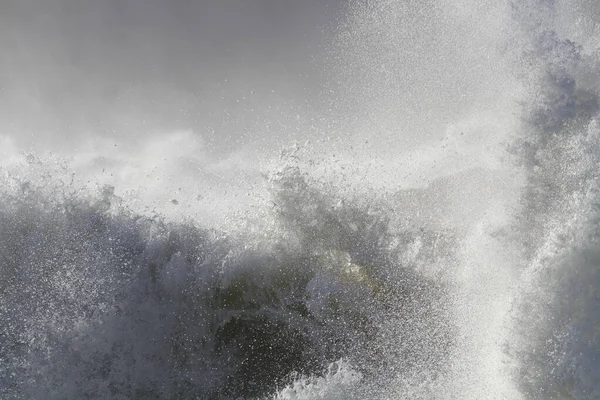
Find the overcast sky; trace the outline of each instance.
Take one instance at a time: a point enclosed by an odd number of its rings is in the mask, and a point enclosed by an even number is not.
[[[217,147],[233,146],[244,134],[254,130],[264,132],[262,140],[271,140],[277,129],[262,129],[261,125],[291,120],[283,114],[295,113],[310,103],[309,98],[320,86],[320,59],[328,32],[339,16],[343,0],[39,0],[10,0],[0,3],[0,128],[23,144],[52,147],[63,138],[77,139],[89,134],[139,137],[149,130],[166,129],[194,129]]]

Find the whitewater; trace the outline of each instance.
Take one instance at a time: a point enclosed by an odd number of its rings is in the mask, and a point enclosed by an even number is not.
[[[213,69],[194,69],[192,50],[197,37],[184,37],[183,26],[206,10],[200,1],[186,9],[146,47],[135,45],[124,60],[135,66],[126,80],[118,84],[63,63],[63,56],[77,64],[77,53],[58,40],[48,53],[35,41],[52,34],[52,19],[60,15],[82,35],[67,39],[110,50],[109,38],[143,37],[164,19],[164,5],[150,1],[146,17],[133,2],[115,14],[131,22],[109,26],[108,2],[91,3],[69,14],[69,2],[46,6],[41,37],[10,21],[43,5],[3,5],[4,53],[1,61],[0,122],[0,399],[279,399],[600,400],[600,4],[592,0],[421,1],[395,0],[349,0],[328,11],[335,15],[309,33],[290,23],[288,27],[312,44],[308,55],[292,48],[298,43],[247,34],[237,50],[214,30],[209,48],[223,56]],[[230,1],[214,15],[238,15],[240,38],[256,16],[278,9],[274,2],[256,1],[256,6]],[[180,56],[170,68],[143,66],[134,62],[155,53]],[[289,49],[290,74],[284,76],[270,57],[275,43]],[[190,95],[172,76],[188,73],[208,88]],[[71,82],[91,88],[91,94],[65,101]],[[95,113],[110,89],[120,93],[110,109]],[[132,90],[137,72],[159,81]],[[86,41],[85,31],[96,25],[102,34]],[[231,66],[234,50],[251,60]]]

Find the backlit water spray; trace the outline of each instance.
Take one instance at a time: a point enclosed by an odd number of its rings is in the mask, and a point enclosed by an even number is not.
[[[0,395],[1,399],[600,399],[599,134],[600,8],[592,1],[354,1],[330,4],[257,1],[254,6],[231,0],[218,5],[177,1],[169,6],[150,1],[145,9],[126,0],[120,8],[108,2],[4,5],[5,52],[0,141]],[[17,22],[37,9],[39,17],[30,32]]]

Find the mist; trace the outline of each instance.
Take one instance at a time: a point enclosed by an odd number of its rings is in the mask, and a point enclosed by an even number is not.
[[[218,152],[228,152],[242,145],[266,145],[286,142],[297,127],[290,126],[287,114],[302,115],[303,120],[310,111],[309,92],[316,99],[321,86],[320,67],[326,33],[338,16],[341,6],[339,2],[305,1],[169,1],[8,1],[0,5],[0,86],[1,130],[13,139],[18,147],[58,151],[71,149],[91,136],[136,142],[158,131],[191,130]],[[278,119],[283,126],[276,127]]]
[[[587,400],[599,397],[598,236],[600,116],[600,8],[593,0],[424,0],[243,1],[17,0],[0,4],[0,322],[0,366],[0,395],[11,399],[118,398],[436,399]]]

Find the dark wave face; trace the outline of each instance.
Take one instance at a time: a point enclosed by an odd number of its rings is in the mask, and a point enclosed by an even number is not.
[[[0,70],[0,134],[0,398],[9,400],[74,399],[243,399],[590,400],[600,398],[600,6],[589,0],[423,1],[274,2],[155,2],[68,2],[38,3],[34,0],[0,7],[0,41],[12,56]]]
[[[250,233],[237,238],[202,229],[193,223],[169,223],[140,216],[110,204],[115,200],[110,190],[88,200],[75,195],[49,197],[27,183],[14,183],[15,193],[3,195],[1,216],[2,282],[2,307],[2,357],[9,361],[2,366],[2,393],[9,398],[228,398],[265,396],[288,383],[291,375],[318,375],[328,364],[351,356],[358,359],[353,366],[362,374],[385,376],[386,365],[394,361],[383,345],[395,334],[406,342],[394,357],[403,357],[406,372],[426,362],[438,369],[449,351],[449,329],[438,329],[443,315],[435,306],[445,294],[439,284],[418,276],[411,267],[397,261],[417,237],[427,238],[426,232],[393,234],[388,217],[373,205],[366,209],[356,204],[337,208],[329,194],[319,191],[292,169],[279,176],[274,189],[276,225],[256,238]],[[403,324],[402,331],[389,324]]]

